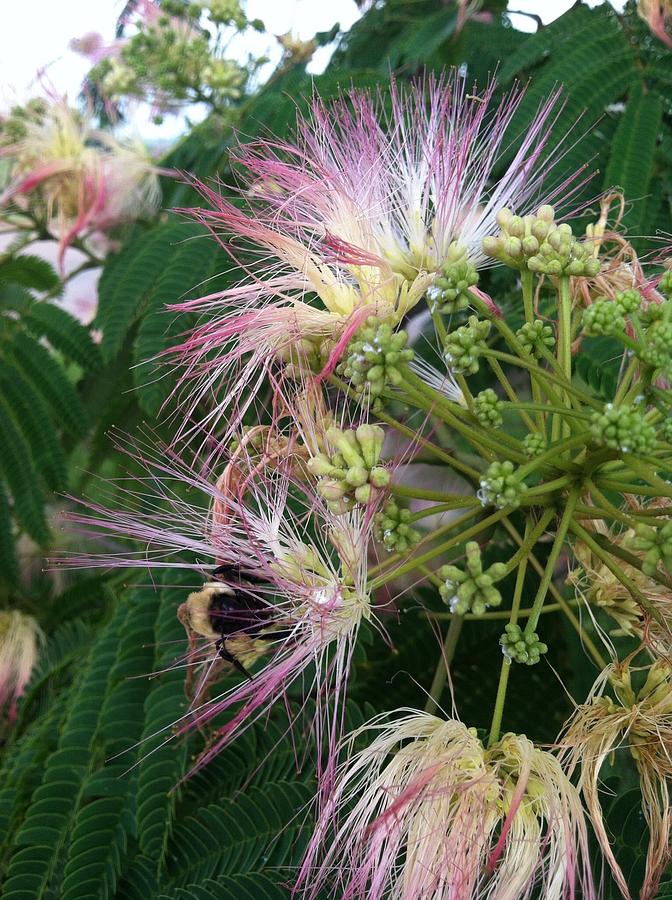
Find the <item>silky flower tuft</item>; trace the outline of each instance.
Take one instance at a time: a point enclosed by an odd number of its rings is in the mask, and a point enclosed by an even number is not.
[[[487,749],[474,731],[460,722],[406,709],[377,717],[352,735],[344,748],[349,759],[338,770],[334,793],[320,818],[301,871],[297,890],[312,899],[328,884],[335,896],[373,900],[381,898],[452,900],[528,898],[536,891],[547,900],[572,896],[581,884],[586,899],[595,897],[588,861],[587,834],[579,796],[553,755],[535,747],[526,737],[509,734]],[[374,735],[370,745],[354,754],[354,744],[368,734]]]
[[[315,720],[317,743],[333,750],[340,725],[340,714],[350,662],[359,626],[374,615],[367,588],[367,546],[372,532],[375,507],[334,516],[318,494],[292,476],[292,455],[282,441],[265,441],[266,448],[278,447],[265,453],[244,434],[218,476],[211,465],[189,465],[180,454],[168,448],[122,447],[145,472],[135,483],[114,485],[126,508],[116,509],[80,502],[86,511],[66,516],[74,528],[100,543],[105,536],[113,536],[119,548],[55,560],[58,565],[73,567],[143,568],[153,573],[165,567],[192,570],[198,583],[206,580],[200,592],[193,592],[180,616],[187,627],[205,639],[196,660],[201,663],[202,679],[196,698],[220,656],[231,661],[247,676],[241,683],[190,710],[177,724],[178,731],[204,726],[222,712],[233,710],[226,724],[217,730],[196,764],[194,772],[217,754],[230,740],[262,716],[296,681],[316,667],[303,689],[312,694],[317,705]],[[206,600],[223,596],[223,611]],[[233,611],[227,606],[234,591],[240,592]],[[308,515],[313,520],[310,532],[304,527]],[[252,675],[244,668],[258,664]],[[142,499],[153,498],[147,509]]]
[[[18,611],[2,610],[0,614],[0,711],[6,710],[10,721],[16,718],[18,701],[23,694],[37,660],[40,646],[43,641],[43,634],[35,619]]]
[[[561,740],[565,762],[571,770],[579,771],[579,786],[584,796],[598,841],[624,898],[631,898],[626,878],[617,862],[604,821],[599,795],[599,788],[602,769],[609,756],[615,752],[628,753],[634,761],[639,775],[642,798],[642,812],[650,833],[644,882],[640,894],[640,900],[652,900],[656,895],[659,882],[672,854],[669,842],[669,833],[672,820],[669,793],[672,782],[672,761],[669,756],[672,743],[672,668],[669,662],[660,659],[642,673],[629,667],[627,662],[614,664],[601,673],[594,685],[587,702],[577,707]],[[637,678],[644,682],[638,690],[632,684]],[[609,686],[612,690],[613,697],[605,693]]]
[[[108,133],[93,129],[86,117],[77,113],[62,100],[43,104],[35,114],[21,118],[22,132],[16,142],[3,146],[2,155],[10,158],[10,183],[0,197],[0,207],[13,203],[20,209],[28,206],[59,241],[61,264],[66,249],[74,240],[154,212],[158,205],[160,197],[156,170],[143,147],[137,143],[117,141]]]
[[[458,252],[461,270],[457,289],[474,284],[477,270],[490,263],[482,249],[482,239],[495,229],[497,212],[505,203],[522,215],[537,207],[543,183],[552,182],[553,165],[564,153],[560,145],[541,162],[561,100],[556,91],[540,109],[498,182],[491,186],[492,171],[509,143],[509,128],[525,92],[516,88],[494,106],[494,81],[481,92],[468,90],[466,79],[456,72],[404,88],[393,82],[387,112],[384,96],[355,91],[329,103],[316,98],[307,117],[299,120],[294,142],[265,140],[240,146],[234,156],[243,181],[231,200],[207,185],[196,184],[208,206],[184,211],[207,227],[236,261],[244,266],[248,279],[224,291],[170,306],[174,311],[207,313],[209,319],[167,354],[184,372],[175,394],[189,417],[203,400],[219,393],[207,424],[222,417],[248,387],[252,395],[260,376],[278,361],[309,369],[319,360],[318,375],[332,374],[356,332],[372,317],[395,325],[424,298]],[[570,201],[582,182],[580,172],[548,189],[546,199]]]

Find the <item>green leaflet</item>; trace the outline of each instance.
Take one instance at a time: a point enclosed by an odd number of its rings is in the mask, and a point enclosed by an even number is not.
[[[146,312],[148,301],[176,245],[185,237],[193,234],[193,226],[171,219],[165,223],[143,232],[135,232],[132,240],[127,242],[120,253],[105,267],[99,283],[99,299],[97,323],[103,332],[101,347],[104,358],[109,361],[118,354],[128,333],[139,317]]]
[[[662,98],[655,94],[645,93],[641,84],[635,84],[629,94],[628,99],[613,140],[609,162],[604,179],[604,188],[620,187],[627,201],[632,204],[624,218],[624,224],[636,236],[640,234],[646,215],[646,198],[651,182],[655,152],[660,130],[663,106]]]

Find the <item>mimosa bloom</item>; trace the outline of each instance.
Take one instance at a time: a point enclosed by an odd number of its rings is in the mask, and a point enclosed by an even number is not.
[[[46,106],[43,115],[26,120],[24,137],[3,149],[2,154],[11,158],[11,182],[0,198],[0,207],[13,202],[19,206],[28,204],[39,217],[43,217],[51,233],[59,239],[61,262],[66,248],[77,238],[108,229],[117,224],[154,212],[159,202],[159,190],[156,172],[144,148],[132,142],[119,142],[108,133],[95,130],[86,120],[61,100]]]
[[[573,896],[580,883],[586,897],[595,898],[588,862],[586,830],[579,797],[554,756],[536,748],[526,737],[507,734],[488,750],[466,725],[412,710],[399,710],[396,714],[379,716],[352,736],[345,748],[348,758],[338,770],[334,794],[321,816],[300,876],[298,889],[313,899],[327,883],[332,884],[333,895],[345,898],[416,900],[468,900],[472,898],[520,900],[536,893],[548,900]],[[370,746],[353,755],[353,743],[368,732],[374,735]]]
[[[653,34],[668,47],[672,48],[672,36],[668,32],[668,26],[672,18],[672,4],[671,0],[639,0],[638,7],[638,13],[647,23]]]
[[[100,539],[111,534],[120,548],[58,561],[76,567],[141,567],[153,572],[166,568],[192,569],[198,587],[210,573],[202,592],[215,596],[223,590],[224,606],[183,610],[186,622],[205,639],[199,656],[206,681],[223,645],[225,656],[246,667],[262,662],[248,679],[191,711],[180,724],[183,729],[203,725],[222,712],[235,708],[228,722],[219,728],[196,767],[205,763],[235,736],[268,711],[304,673],[314,666],[313,682],[305,687],[317,703],[316,724],[318,743],[324,738],[331,749],[335,746],[351,657],[360,624],[373,614],[367,590],[367,548],[375,510],[358,508],[337,517],[307,485],[293,482],[290,472],[292,448],[282,444],[280,463],[269,442],[259,451],[244,437],[218,478],[213,469],[191,466],[166,447],[134,458],[147,472],[142,478],[115,486],[126,508],[114,510],[87,503],[89,512],[67,516],[80,532]],[[234,591],[239,598],[236,609],[227,609]]]
[[[210,318],[171,352],[186,368],[183,383],[189,413],[219,385],[225,385],[216,401],[218,417],[248,384],[252,390],[259,372],[286,353],[314,355],[317,370],[332,370],[355,331],[370,315],[396,323],[423,298],[443,265],[457,254],[475,268],[491,265],[482,251],[482,239],[496,228],[496,213],[505,204],[520,215],[561,196],[566,203],[580,186],[578,174],[542,193],[542,183],[552,181],[552,169],[565,150],[560,146],[542,158],[560,105],[558,91],[538,110],[498,181],[492,184],[492,171],[514,139],[508,129],[525,93],[516,88],[493,107],[494,81],[482,93],[470,93],[464,78],[455,72],[405,89],[392,82],[389,113],[383,96],[355,91],[328,104],[316,97],[307,118],[299,118],[294,142],[262,141],[240,146],[233,159],[243,176],[238,193],[243,202],[232,202],[211,188],[199,186],[210,207],[187,211],[215,235],[249,276],[245,282],[224,291],[170,307],[175,310],[206,312]]]
[[[580,772],[579,785],[587,804],[595,833],[623,897],[627,900],[632,896],[625,877],[615,857],[604,821],[599,796],[600,775],[603,764],[615,752],[629,753],[634,760],[639,774],[642,797],[642,810],[650,835],[644,883],[639,896],[641,900],[652,900],[656,896],[659,882],[672,856],[669,840],[672,818],[669,792],[672,785],[672,668],[667,661],[658,661],[648,669],[644,683],[639,690],[633,689],[632,676],[637,678],[639,674],[624,662],[608,667],[599,677],[593,686],[591,699],[577,708],[569,722],[562,740],[567,764]],[[614,699],[604,694],[608,685],[613,689]]]
[[[0,711],[6,709],[10,719],[15,719],[17,711],[17,702],[24,693],[37,659],[40,645],[43,639],[43,635],[35,619],[16,611],[2,610],[0,614]]]

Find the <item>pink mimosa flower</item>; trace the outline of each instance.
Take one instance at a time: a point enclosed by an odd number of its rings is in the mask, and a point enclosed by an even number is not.
[[[44,114],[26,119],[26,134],[21,140],[3,148],[2,155],[9,157],[11,166],[10,183],[0,198],[0,207],[12,202],[29,206],[45,219],[50,232],[59,240],[59,259],[62,265],[65,250],[77,238],[105,230],[120,223],[154,211],[160,202],[157,173],[144,148],[131,142],[119,142],[109,134],[93,129],[86,119],[67,106],[64,101],[56,101],[45,107]]]
[[[672,18],[672,4],[671,0],[639,0],[638,7],[638,13],[647,23],[653,34],[668,47],[672,49],[672,36],[668,31],[668,25]]]
[[[39,647],[43,640],[43,635],[35,619],[16,611],[0,610],[0,710],[7,709],[10,720],[16,718],[18,700],[23,695],[38,657]]]
[[[547,900],[573,897],[580,883],[586,898],[595,898],[588,862],[586,829],[579,797],[554,756],[537,748],[526,737],[508,734],[490,748],[484,747],[474,730],[455,720],[445,720],[412,710],[402,710],[377,717],[350,737],[345,749],[346,760],[337,772],[334,792],[321,814],[298,881],[297,892],[314,899],[328,883],[339,898],[370,900],[472,900],[520,900],[537,894]],[[374,738],[367,748],[353,754],[353,742],[371,731]]]
[[[315,371],[331,371],[351,336],[368,315],[397,322],[426,295],[436,275],[459,244],[475,268],[493,264],[482,254],[482,239],[494,229],[497,210],[506,205],[520,214],[559,198],[566,203],[582,183],[578,174],[543,191],[564,151],[563,143],[548,153],[547,144],[560,107],[558,91],[537,111],[499,180],[493,182],[493,169],[516,136],[508,129],[525,93],[517,87],[493,107],[494,81],[482,93],[470,93],[465,79],[456,72],[405,88],[392,83],[390,112],[383,96],[355,91],[329,104],[315,98],[308,118],[299,118],[294,142],[266,140],[240,146],[233,158],[243,178],[235,203],[203,184],[199,187],[209,207],[186,211],[215,235],[248,276],[243,283],[217,293],[171,306],[171,310],[207,313],[208,319],[169,354],[186,369],[177,392],[190,416],[203,400],[217,394],[212,419],[218,418],[247,389],[251,392],[270,365],[290,355],[308,357]]]
[[[286,444],[258,455],[252,444],[253,435],[243,438],[219,476],[209,469],[191,467],[169,448],[127,450],[145,470],[145,476],[115,486],[127,509],[116,510],[83,503],[88,512],[67,515],[78,531],[101,540],[112,538],[103,552],[55,561],[73,567],[142,567],[152,573],[164,568],[192,569],[202,589],[189,596],[182,619],[204,638],[199,654],[204,680],[221,655],[235,664],[242,676],[239,685],[194,708],[178,724],[182,730],[202,726],[225,711],[232,710],[230,720],[218,730],[196,767],[203,765],[228,742],[269,710],[301,676],[314,666],[313,683],[306,687],[317,703],[315,725],[319,745],[334,748],[339,735],[343,701],[351,657],[360,624],[373,615],[367,588],[367,549],[374,508],[358,508],[336,517],[306,483],[295,481],[291,471],[296,458]],[[244,667],[260,664],[248,678]],[[224,598],[224,611],[218,611],[217,598]]]

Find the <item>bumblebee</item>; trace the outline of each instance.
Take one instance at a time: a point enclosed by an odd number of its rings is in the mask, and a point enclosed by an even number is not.
[[[258,657],[259,651],[255,646],[255,639],[266,639],[279,637],[278,633],[260,634],[268,626],[269,609],[254,589],[268,587],[267,583],[235,566],[223,565],[214,570],[211,577],[200,590],[191,593],[182,608],[180,617],[190,631],[209,639],[215,639],[215,648],[221,659],[232,664],[239,673],[252,681],[252,675],[239,659],[240,655],[250,658],[252,662]]]

